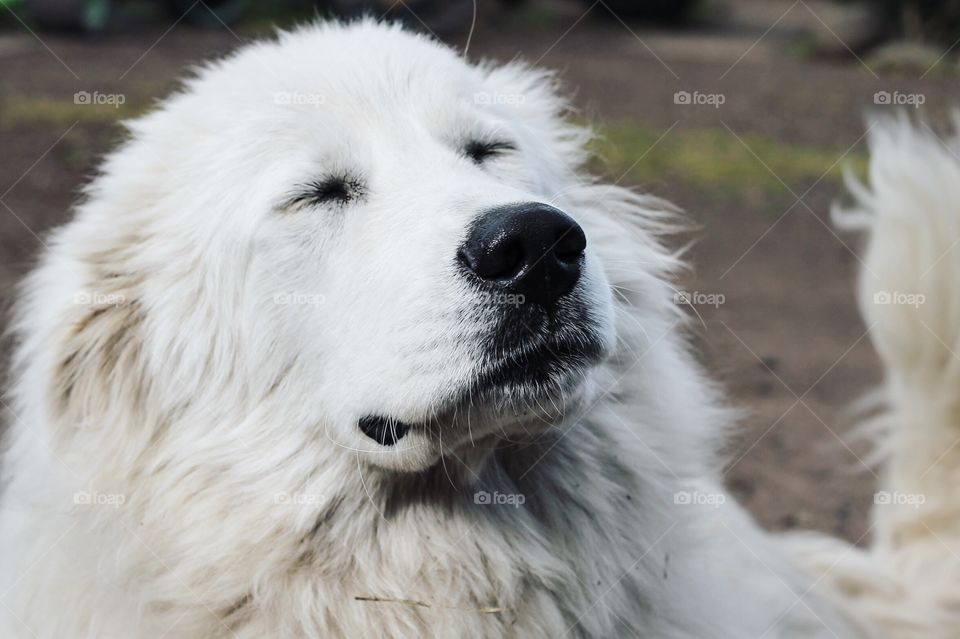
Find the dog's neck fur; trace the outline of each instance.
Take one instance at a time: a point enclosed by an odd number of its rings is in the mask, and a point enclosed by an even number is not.
[[[608,636],[645,632],[638,610],[655,605],[655,596],[640,585],[669,580],[671,543],[657,545],[658,539],[640,539],[641,531],[666,532],[671,524],[666,512],[679,483],[669,469],[658,468],[650,455],[636,455],[638,444],[625,420],[637,418],[632,406],[620,406],[610,398],[587,419],[522,443],[477,448],[477,459],[449,456],[426,471],[405,474],[366,467],[347,451],[341,451],[337,476],[352,478],[338,486],[315,517],[309,532],[296,539],[296,552],[290,552],[282,577],[315,588],[334,588],[326,620],[350,610],[389,628],[414,623],[432,626],[439,619],[452,628],[484,627],[484,633],[533,634],[545,620],[532,613],[550,600],[557,628],[573,628],[572,635]],[[595,553],[582,553],[583,546],[606,549],[599,561]],[[590,605],[603,594],[610,598],[603,608]],[[610,394],[629,401],[633,394],[626,389]],[[304,621],[278,618],[271,623],[292,624]],[[290,626],[292,635],[304,631]]]
[[[477,476],[453,459],[419,473],[403,475],[353,468],[354,481],[347,482],[318,516],[315,527],[301,541],[300,552],[291,558],[286,579],[338,584],[331,613],[355,608],[387,627],[417,618],[419,624],[442,618],[454,628],[460,619],[476,625],[478,616],[491,632],[517,631],[534,622],[527,606],[546,597],[555,602],[554,614],[566,625],[589,627],[596,636],[616,634],[614,627],[604,627],[606,612],[577,620],[572,611],[584,611],[603,591],[616,588],[635,609],[649,604],[637,584],[669,570],[665,550],[653,551],[639,562],[636,550],[653,541],[636,539],[643,517],[658,518],[661,487],[645,484],[618,456],[619,443],[599,424],[586,422],[565,436],[558,432],[524,446],[502,446],[492,453]],[[608,549],[603,561],[577,550],[582,543]],[[625,567],[635,563],[636,575],[617,581]],[[623,610],[620,615],[636,619],[636,613]],[[638,504],[650,504],[646,513]],[[565,564],[560,557],[574,558]]]

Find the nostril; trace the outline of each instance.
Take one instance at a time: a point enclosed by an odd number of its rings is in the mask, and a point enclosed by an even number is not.
[[[578,261],[582,256],[586,247],[586,239],[582,230],[578,225],[574,225],[563,232],[556,242],[554,250],[554,254],[559,261],[569,264]]]
[[[521,243],[507,238],[495,246],[488,256],[489,265],[484,276],[487,279],[509,279],[515,276],[523,269],[525,262],[525,252]]]
[[[471,271],[475,271],[474,263],[472,259],[468,253],[463,247],[457,252],[457,259],[460,264],[467,269]]]
[[[485,243],[470,243],[458,252],[458,257],[461,263],[478,276],[485,280],[507,280],[513,278],[524,268],[526,259],[523,243],[515,237],[507,236],[501,236]]]

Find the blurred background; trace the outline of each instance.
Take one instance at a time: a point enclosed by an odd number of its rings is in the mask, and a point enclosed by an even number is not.
[[[560,72],[581,120],[593,123],[599,134],[592,169],[614,181],[665,197],[685,209],[697,227],[676,245],[689,244],[690,271],[679,284],[677,302],[692,306],[692,328],[698,356],[744,411],[742,426],[729,441],[728,486],[770,529],[813,527],[862,542],[876,481],[864,443],[856,438],[850,405],[880,380],[879,366],[856,310],[853,293],[860,246],[856,238],[835,231],[829,221],[830,204],[840,199],[843,171],[864,174],[866,116],[877,111],[905,110],[941,132],[960,96],[957,90],[960,2],[923,0],[829,1],[816,0],[479,0],[469,57],[504,61],[519,57]],[[124,136],[118,121],[141,113],[176,87],[184,66],[317,16],[370,14],[396,19],[463,49],[475,11],[471,0],[277,0],[0,0],[0,288],[7,299],[40,250],[45,232],[67,218],[71,202],[102,156]]]

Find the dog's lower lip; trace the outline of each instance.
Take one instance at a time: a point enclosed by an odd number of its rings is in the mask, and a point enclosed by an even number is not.
[[[532,348],[522,349],[506,355],[487,369],[486,374],[494,377],[500,375],[509,376],[511,372],[527,372],[552,366],[563,368],[586,365],[601,358],[603,349],[598,342],[589,341],[584,343],[575,343],[568,341],[555,341],[540,344]]]
[[[358,422],[358,428],[367,436],[383,446],[391,446],[397,443],[401,439],[406,436],[410,429],[410,425],[395,419],[378,415],[369,415],[360,418]]]

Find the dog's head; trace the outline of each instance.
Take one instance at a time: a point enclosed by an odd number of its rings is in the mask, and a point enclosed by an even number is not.
[[[616,214],[640,208],[624,192],[604,191],[578,177],[586,135],[565,121],[549,75],[520,66],[472,66],[439,44],[392,27],[365,23],[311,27],[249,48],[203,69],[160,109],[133,123],[131,140],[108,159],[77,219],[57,240],[58,260],[80,255],[84,270],[63,291],[85,290],[107,305],[78,309],[55,391],[62,406],[96,404],[84,395],[90,367],[107,370],[108,397],[126,395],[154,403],[140,412],[172,415],[205,402],[211,419],[235,411],[284,406],[272,421],[278,438],[293,429],[359,454],[369,464],[418,470],[496,438],[535,434],[575,413],[602,391],[595,376],[615,345],[614,303],[597,247],[635,282],[625,295],[640,296],[664,258],[644,231]],[[236,435],[253,426],[240,419]],[[108,332],[128,331],[128,342]]]

